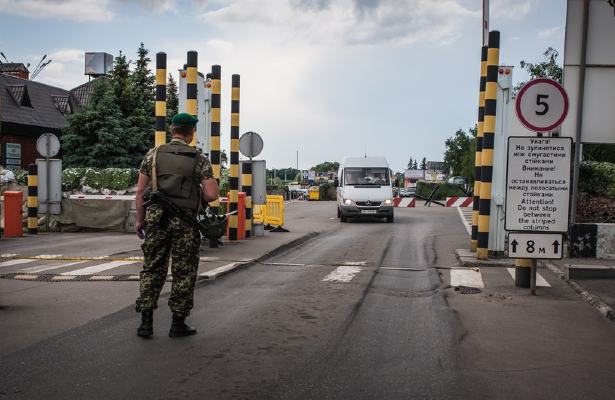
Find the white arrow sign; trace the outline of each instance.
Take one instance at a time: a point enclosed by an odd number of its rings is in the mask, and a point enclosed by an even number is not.
[[[509,258],[542,259],[561,259],[563,256],[563,234],[549,234],[527,233],[510,232],[508,239],[508,254]]]

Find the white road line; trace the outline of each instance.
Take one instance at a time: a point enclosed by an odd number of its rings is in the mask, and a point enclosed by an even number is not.
[[[28,259],[12,259],[14,260],[10,260],[0,263],[0,267],[4,267],[22,264],[26,263],[30,263],[35,261],[36,260]]]
[[[19,271],[19,272],[26,273],[36,273],[56,269],[67,267],[83,263],[86,261],[77,261],[75,262],[71,262],[62,264],[48,265],[50,264],[43,265],[39,265],[32,267],[25,268]]]
[[[551,287],[551,285],[538,273],[537,272],[536,282],[536,286],[539,287]],[[515,277],[515,268],[507,268],[507,270],[514,281]]]
[[[337,282],[349,282],[353,279],[355,275],[361,271],[361,268],[357,266],[339,266],[332,272],[325,277],[322,281]]]
[[[105,263],[101,264],[87,267],[80,269],[63,273],[60,275],[86,275],[95,274],[107,270],[121,266],[126,265],[133,264],[135,261],[112,261]]]
[[[469,235],[471,235],[471,221],[469,224],[468,222],[464,215],[462,211],[461,212],[462,208],[461,207],[457,207],[457,209],[464,225]]]
[[[451,286],[455,287],[460,286],[472,287],[477,288],[484,288],[484,285],[480,271],[470,270],[456,269],[450,271],[451,279]]]
[[[237,265],[242,263],[231,263],[225,265],[206,272],[199,274],[199,276],[206,277],[208,278],[215,277],[228,271],[234,269]]]

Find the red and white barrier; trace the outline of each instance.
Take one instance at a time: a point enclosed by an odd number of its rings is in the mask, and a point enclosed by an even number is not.
[[[414,198],[405,198],[397,197],[393,199],[394,207],[404,207],[402,208],[415,207],[416,205],[416,199]]]
[[[473,197],[447,197],[446,200],[446,207],[473,207]]]

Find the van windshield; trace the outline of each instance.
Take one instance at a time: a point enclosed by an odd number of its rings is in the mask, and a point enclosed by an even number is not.
[[[344,177],[346,185],[371,185],[375,186],[388,185],[390,184],[389,176],[387,168],[345,168],[345,173]]]

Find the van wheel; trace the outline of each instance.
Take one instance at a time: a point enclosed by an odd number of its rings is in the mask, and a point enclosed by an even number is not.
[[[394,216],[387,216],[386,218],[386,222],[389,223],[393,223],[394,221]]]
[[[340,215],[340,219],[342,223],[348,222],[347,221],[347,217],[343,215]]]

